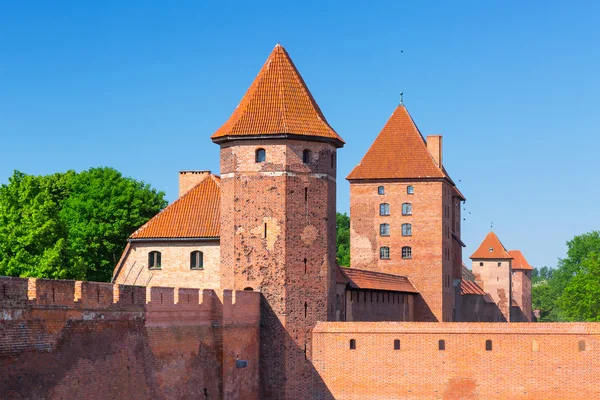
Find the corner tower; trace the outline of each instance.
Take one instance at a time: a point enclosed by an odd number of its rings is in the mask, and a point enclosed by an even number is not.
[[[317,321],[333,320],[335,292],[335,260],[336,149],[343,146],[343,140],[329,125],[285,49],[277,45],[228,121],[212,135],[212,140],[221,146],[221,266],[223,287],[261,291],[260,365],[261,398],[295,399],[312,397],[311,332]]]
[[[455,308],[459,306],[462,256],[460,202],[465,200],[447,173],[442,162],[442,137],[438,135],[429,136],[425,140],[404,105],[399,104],[361,161],[347,177],[350,183],[351,259],[352,267],[408,277],[420,293],[415,300],[414,315],[416,321],[455,321]]]

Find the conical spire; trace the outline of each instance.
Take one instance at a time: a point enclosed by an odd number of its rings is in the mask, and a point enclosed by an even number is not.
[[[447,177],[444,171],[437,166],[428,150],[425,141],[404,105],[400,104],[396,109],[361,161],[348,176],[347,180],[360,179],[382,179],[405,178],[443,178]]]
[[[497,236],[494,232],[489,232],[477,250],[471,255],[470,259],[511,259],[513,258],[507,251]]]
[[[336,146],[341,147],[344,143],[340,136],[329,125],[287,52],[281,45],[277,44],[264,65],[231,116],[211,137],[216,142],[243,137],[263,136],[267,135],[282,136],[301,136],[325,138],[331,140]]]

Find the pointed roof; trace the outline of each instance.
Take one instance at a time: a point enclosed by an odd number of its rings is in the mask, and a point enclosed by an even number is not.
[[[489,232],[479,247],[470,257],[472,259],[512,259],[512,257],[507,251],[497,236],[494,232]]]
[[[461,285],[461,295],[480,295],[485,296],[486,292],[477,284],[475,280],[475,276],[463,263],[461,269],[462,274]]]
[[[424,178],[446,178],[450,179],[443,168],[438,167],[427,148],[426,142],[404,105],[400,104],[395,110],[361,161],[348,176],[347,180],[360,179]]]
[[[332,141],[339,148],[345,143],[328,123],[301,76],[285,49],[281,45],[277,44],[230,118],[210,137],[216,142],[235,139],[240,137],[273,136],[288,136],[317,137]]]
[[[220,202],[220,178],[212,174],[168,206],[131,235],[129,239],[152,239],[215,238],[219,238]]]
[[[508,252],[513,259],[512,264],[512,269],[515,270],[533,270],[533,269],[527,261],[520,250],[511,250]]]

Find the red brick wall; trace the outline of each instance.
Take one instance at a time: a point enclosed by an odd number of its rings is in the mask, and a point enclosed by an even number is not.
[[[406,293],[389,292],[365,290],[347,290],[345,296],[345,321],[412,321],[414,317],[414,295]]]
[[[308,397],[313,389],[306,383],[313,375],[311,363],[311,330],[317,322],[333,319],[335,314],[335,179],[336,173],[335,148],[328,143],[282,139],[278,140],[243,140],[226,143],[221,146],[221,244],[221,266],[223,287],[242,289],[249,287],[261,291],[261,397],[299,399]],[[266,149],[266,162],[255,163],[255,153],[258,148]],[[309,164],[303,164],[303,152],[306,148],[312,152]]]
[[[532,321],[532,315],[531,280],[532,271],[522,270],[513,270],[512,279],[512,286],[513,298],[517,301],[518,306],[514,313],[514,318],[511,320],[518,321]]]
[[[314,365],[329,392],[326,397],[338,400],[349,399],[514,399],[555,400],[595,399],[600,397],[600,323],[527,323],[517,324],[495,323],[400,323],[390,322],[364,323],[319,323],[313,333]],[[356,340],[356,350],[349,350],[349,339]],[[445,351],[438,350],[439,340],[445,340]],[[492,351],[486,351],[486,340],[492,340]],[[394,350],[394,340],[400,340],[401,350]]]
[[[210,171],[206,170],[207,171],[197,170],[190,171],[179,171],[179,197],[186,193],[205,179],[210,175]]]
[[[449,321],[453,319],[453,312],[455,292],[452,283],[453,278],[459,278],[462,249],[452,237],[453,228],[460,235],[460,206],[449,183],[439,181],[396,181],[392,182],[352,181],[350,187],[351,247],[351,267],[408,276],[420,293],[415,302],[415,319],[421,321]],[[383,246],[390,246],[390,260],[380,260],[379,249]],[[402,223],[412,223],[412,237],[402,236]],[[390,203],[390,216],[380,216],[379,207],[381,203]],[[402,203],[412,203],[412,216],[402,216]],[[412,246],[412,259],[402,259],[402,246]],[[390,224],[390,236],[382,237],[379,230],[382,223]],[[385,186],[385,195],[378,195],[378,186]],[[407,194],[407,185],[414,186],[414,194]]]
[[[511,261],[506,259],[499,259],[495,260],[485,259],[472,259],[472,270],[476,280],[485,292],[489,294],[496,304],[501,314],[500,321],[510,321],[512,296],[511,275]]]
[[[0,390],[1,398],[20,399],[40,398],[49,399],[114,399],[123,397],[141,399],[227,398],[238,399],[258,399],[258,341],[259,293],[184,289],[158,288],[147,289],[142,287],[85,282],[38,280],[1,277],[0,282]],[[235,358],[249,360],[248,368],[235,368]],[[152,299],[147,305],[146,297]]]

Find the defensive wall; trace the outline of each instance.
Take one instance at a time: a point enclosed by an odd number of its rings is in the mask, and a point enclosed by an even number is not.
[[[313,332],[313,364],[332,397],[336,399],[485,399],[537,400],[600,399],[600,323],[440,323],[398,322],[328,322],[317,324]]]
[[[257,399],[258,395],[260,293],[224,290],[155,288],[103,283],[0,277],[0,397],[14,399],[72,399],[76,398],[97,399],[121,398],[142,399]]]

